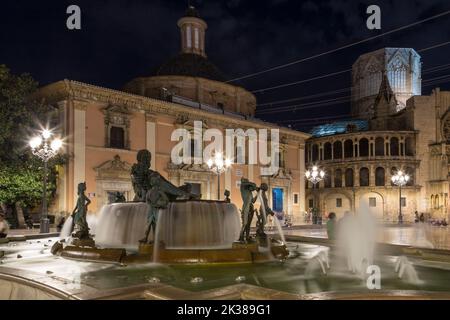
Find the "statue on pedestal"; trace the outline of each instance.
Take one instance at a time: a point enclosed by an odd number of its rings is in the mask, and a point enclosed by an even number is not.
[[[251,224],[254,214],[254,207],[253,205],[256,200],[256,197],[253,197],[253,191],[257,191],[257,187],[255,183],[251,182],[245,178],[241,178],[241,184],[240,189],[241,195],[243,202],[242,211],[241,209],[242,225],[239,241],[244,242],[250,242],[250,228]]]
[[[156,171],[150,170],[151,158],[151,154],[148,150],[144,149],[137,152],[137,163],[132,166],[131,173],[132,182],[135,195],[134,201],[146,202],[146,193],[152,188],[151,179],[152,176],[159,176],[160,190],[166,194],[170,201],[176,200],[178,198],[183,198],[188,199],[198,197],[190,193],[191,186],[188,183],[181,187],[177,187],[164,178]]]
[[[229,190],[225,190],[224,193],[225,198],[224,201],[228,203],[229,203],[231,202],[230,197],[230,192]]]
[[[266,193],[268,189],[268,185],[266,183],[262,183],[259,189],[261,193],[261,202],[259,212],[257,212],[257,221],[256,225],[257,227],[256,234],[259,239],[263,241],[266,239],[266,235],[264,231],[265,224],[267,223],[267,216],[269,215],[274,216],[274,213],[268,204],[268,199]]]
[[[155,239],[157,219],[158,219],[158,213],[159,209],[165,209],[169,203],[169,199],[166,194],[166,193],[161,190],[161,181],[160,176],[154,175],[150,177],[150,182],[152,186],[150,190],[146,193],[146,201],[149,206],[147,218],[147,229],[144,238],[139,242],[147,243],[149,237],[151,231],[153,239]]]
[[[86,187],[86,183],[84,182],[78,184],[78,197],[77,202],[72,214],[73,221],[72,228],[75,232],[71,234],[74,238],[83,239],[90,239],[89,230],[88,224],[86,219],[87,209],[88,206],[91,202],[89,198],[85,195]]]

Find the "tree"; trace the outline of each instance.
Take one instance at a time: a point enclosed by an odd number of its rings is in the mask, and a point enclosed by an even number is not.
[[[29,74],[13,75],[5,65],[0,65],[0,193],[0,204],[3,210],[14,212],[17,207],[32,207],[38,205],[42,196],[42,163],[31,154],[27,145],[31,130],[36,130],[48,117],[51,107],[30,99],[32,95],[39,85]],[[54,169],[55,163],[61,163],[62,157],[49,164],[49,174],[48,195],[54,194],[55,189],[56,173]]]

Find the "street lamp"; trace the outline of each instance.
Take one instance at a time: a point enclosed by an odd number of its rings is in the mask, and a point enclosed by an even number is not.
[[[40,134],[32,138],[29,142],[30,147],[33,154],[38,157],[42,160],[44,164],[43,185],[43,190],[42,211],[40,225],[40,233],[49,233],[49,222],[47,208],[47,197],[46,193],[47,185],[47,166],[48,160],[56,156],[59,150],[62,146],[62,140],[58,138],[52,138],[53,135],[51,131],[45,128]]]
[[[391,181],[396,185],[399,187],[399,211],[398,222],[401,224],[403,221],[402,211],[401,196],[401,188],[409,182],[410,176],[399,169],[396,174],[391,177]]]
[[[313,185],[313,189],[315,189],[317,183],[318,183],[323,180],[324,176],[325,176],[325,172],[314,165],[310,169],[306,170],[305,175],[309,182],[310,181]],[[315,209],[316,205],[316,195],[314,191],[313,204],[313,210]]]
[[[231,165],[231,160],[227,158],[224,158],[221,152],[216,152],[213,158],[209,158],[206,163],[209,169],[217,174],[217,199],[220,200],[220,174],[221,174],[229,169]]]

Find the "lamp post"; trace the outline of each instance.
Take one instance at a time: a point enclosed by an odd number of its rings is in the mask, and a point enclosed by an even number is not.
[[[399,224],[402,224],[403,220],[402,212],[401,195],[401,190],[402,186],[406,185],[410,178],[409,175],[400,170],[398,170],[395,175],[392,176],[391,179],[392,182],[399,187],[399,213],[398,220]]]
[[[51,131],[45,128],[40,134],[32,138],[29,142],[32,152],[36,156],[42,160],[44,164],[43,173],[43,188],[42,211],[40,225],[40,233],[49,233],[49,222],[47,208],[47,176],[48,160],[56,156],[58,152],[62,145],[62,140],[58,138],[52,138],[53,135]]]
[[[220,200],[220,174],[221,174],[230,168],[231,164],[231,160],[223,157],[222,153],[220,152],[216,152],[213,158],[208,159],[206,163],[209,169],[217,174],[217,199]]]
[[[325,172],[314,165],[310,169],[306,170],[305,175],[309,182],[310,181],[313,185],[313,189],[316,189],[316,184],[320,182],[324,178],[325,174]],[[315,209],[316,205],[316,193],[314,190],[313,203],[313,210]]]

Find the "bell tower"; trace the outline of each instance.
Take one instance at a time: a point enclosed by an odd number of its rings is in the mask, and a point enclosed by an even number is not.
[[[200,18],[198,11],[193,6],[189,6],[184,16],[178,20],[177,24],[180,29],[181,37],[181,49],[182,53],[197,54],[206,57],[205,48],[205,32],[207,28],[207,24],[204,20]]]

